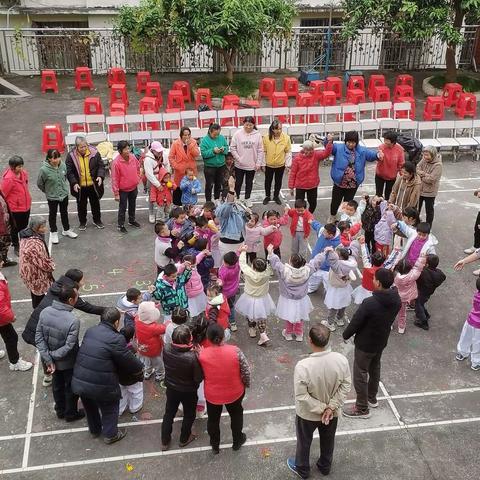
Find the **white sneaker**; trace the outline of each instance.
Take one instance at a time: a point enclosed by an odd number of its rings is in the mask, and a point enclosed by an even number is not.
[[[58,244],[59,242],[58,232],[50,232],[50,238],[52,242],[52,244]]]
[[[9,369],[12,371],[27,371],[32,367],[32,363],[19,358],[19,359],[16,364],[13,364],[9,363]]]
[[[332,332],[336,330],[336,328],[335,324],[331,324],[326,320],[322,320],[320,323],[325,326]]]
[[[153,214],[150,215],[149,213],[149,222],[150,224],[154,224],[155,222],[155,215]]]
[[[296,335],[295,341],[296,340],[298,342],[303,342],[303,334],[301,335]]]
[[[400,334],[404,334],[406,329],[404,328],[398,327],[398,333]]]
[[[261,333],[260,332],[260,337],[258,342],[256,343],[260,346],[265,345],[269,340],[269,338],[265,332]]]
[[[476,276],[480,276],[480,269],[477,269],[473,271],[472,274]]]
[[[471,247],[464,250],[465,255],[466,254],[471,254],[475,252],[477,250],[473,247]]]
[[[282,335],[286,341],[293,341],[293,338],[291,334],[287,334],[285,329],[282,330]]]
[[[345,326],[345,317],[343,317],[340,319],[336,318],[335,322],[337,326],[341,327]]]
[[[70,229],[66,231],[62,231],[62,235],[71,238],[77,238],[78,236],[79,235],[72,230]]]
[[[44,387],[48,387],[52,385],[53,378],[51,374],[45,374],[42,381],[42,386]]]
[[[0,350],[0,359],[4,358],[6,354],[7,353],[3,350]]]
[[[245,204],[248,208],[252,208],[253,207],[253,203],[252,203],[251,199],[245,199]]]
[[[249,337],[251,338],[255,338],[257,335],[257,331],[255,327],[249,327],[248,329]]]

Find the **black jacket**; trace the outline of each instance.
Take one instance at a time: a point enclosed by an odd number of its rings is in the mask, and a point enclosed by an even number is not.
[[[163,359],[165,367],[165,383],[168,388],[182,392],[193,392],[197,391],[199,385],[203,378],[203,373],[196,352],[190,349],[175,346],[169,343],[165,345],[163,352]]]
[[[441,270],[437,268],[433,269],[427,266],[426,266],[417,280],[417,286],[419,294],[431,296],[438,287],[446,280],[446,276]]]
[[[93,186],[99,198],[102,198],[104,191],[104,182],[99,186],[96,181],[99,176],[103,181],[105,177],[105,167],[100,154],[95,148],[89,145],[90,156],[89,159],[89,168],[91,177],[93,181]],[[80,174],[77,154],[75,148],[67,154],[65,162],[67,171],[67,178],[70,184],[70,190],[73,197],[78,197],[79,193],[74,191],[73,186],[76,184],[80,184]]]
[[[129,350],[124,336],[107,323],[102,322],[97,325],[89,328],[86,332],[76,358],[71,385],[74,393],[97,401],[112,402],[121,398],[119,373],[126,378],[136,375],[143,367],[141,361]]]
[[[51,306],[54,300],[58,300],[58,296],[63,285],[64,286],[73,286],[74,282],[69,277],[61,276],[58,280],[53,283],[40,303],[33,311],[28,321],[22,334],[23,340],[28,344],[35,346],[35,335],[37,326],[41,312],[47,307]],[[79,297],[74,307],[75,308],[89,314],[97,315],[101,315],[105,309],[104,307],[93,305]]]
[[[351,321],[343,333],[343,338],[346,340],[355,334],[355,346],[360,350],[367,353],[381,352],[386,347],[391,330],[391,327],[401,307],[401,301],[396,286],[388,290],[373,291],[373,296],[364,300],[355,313]]]

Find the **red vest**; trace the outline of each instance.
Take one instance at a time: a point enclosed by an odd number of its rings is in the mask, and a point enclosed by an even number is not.
[[[206,400],[212,404],[221,405],[232,403],[238,399],[244,392],[245,388],[240,376],[240,363],[238,357],[238,347],[231,345],[213,345],[208,348],[203,349],[200,354],[199,359],[201,365],[204,373],[205,381],[204,387]]]

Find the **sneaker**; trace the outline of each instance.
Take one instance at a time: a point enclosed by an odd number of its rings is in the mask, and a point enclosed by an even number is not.
[[[480,269],[477,269],[473,271],[472,274],[475,276],[480,276]]]
[[[267,205],[271,200],[270,197],[265,197],[263,201],[263,205]]]
[[[471,367],[472,370],[476,371],[480,370],[480,364],[472,364]]]
[[[52,385],[53,378],[51,374],[45,374],[42,381],[42,386],[44,387],[48,387]]]
[[[128,232],[126,228],[123,226],[119,226],[118,225],[117,230],[122,233],[126,233]]]
[[[144,379],[146,380],[150,379],[154,372],[154,370],[152,369],[148,370],[145,370],[144,373]]]
[[[137,409],[134,410],[130,410],[129,408],[129,413],[132,414],[132,415],[137,413],[142,410],[143,406],[143,402]]]
[[[255,338],[257,335],[257,331],[255,327],[248,327],[248,331],[250,338]]]
[[[343,410],[343,416],[350,418],[355,418],[366,419],[371,417],[370,413],[367,408],[367,410],[360,410],[355,406],[357,405],[353,405],[351,408]]]
[[[79,231],[85,231],[87,227],[87,226],[86,222],[85,224],[80,224],[78,228]]]
[[[230,323],[230,329],[232,332],[236,332],[238,329],[238,327],[236,323],[234,322],[232,323]]]
[[[196,410],[196,418],[199,419],[204,418],[206,414],[206,409],[205,407],[201,405],[197,405]]]
[[[154,224],[155,222],[155,215],[149,215],[149,222],[150,224]]]
[[[368,400],[368,403],[369,407],[373,408],[377,408],[379,404],[377,400],[373,401]]]
[[[346,324],[345,317],[340,318],[342,319],[335,319],[335,324],[340,327],[346,326],[344,325]]]
[[[296,340],[298,342],[303,342],[303,334],[301,335],[296,335],[295,341]]]
[[[59,239],[58,234],[57,232],[50,232],[50,238],[52,242],[52,244],[57,244],[59,243]]]
[[[282,335],[286,341],[293,341],[293,338],[291,334],[287,334],[285,329],[282,330]]]
[[[3,268],[17,265],[17,262],[8,258],[3,261],[3,265],[2,266]]]
[[[182,448],[186,446],[197,439],[198,437],[198,436],[194,434],[190,434],[189,438],[184,442],[179,442],[179,447]]]
[[[215,454],[215,455],[220,453],[220,450],[218,446],[214,446],[210,447],[212,448],[212,453]]]
[[[155,376],[155,380],[156,382],[160,382],[164,380],[165,376],[164,373],[156,373]]]
[[[85,413],[83,409],[79,409],[77,413],[74,415],[70,417],[65,417],[66,422],[73,422],[81,419],[85,417]]]
[[[0,359],[3,359],[4,358],[6,354],[5,350],[0,350]]]
[[[414,311],[415,309],[415,305],[416,304],[412,303],[413,304],[407,303],[406,310],[409,311]]]
[[[266,333],[264,332],[262,333],[260,333],[260,337],[258,342],[256,343],[260,346],[266,346],[267,342],[270,340]]]
[[[303,476],[298,471],[295,463],[295,459],[293,458],[288,458],[286,462],[287,463],[287,467],[300,478],[304,479],[309,477]]]
[[[415,320],[414,323],[414,325],[420,328],[428,331],[429,330],[429,326],[428,323],[425,322],[425,323],[418,321],[420,320]]]
[[[247,208],[251,208],[253,207],[253,203],[252,203],[251,199],[245,199],[245,204]]]
[[[62,231],[62,235],[71,238],[77,238],[78,236],[79,235],[72,230],[70,229],[66,231]]]
[[[169,450],[170,446],[170,442],[166,443],[168,444],[164,444],[162,443],[161,447],[161,451],[165,451]]]
[[[27,371],[32,367],[32,363],[19,358],[19,359],[16,364],[9,363],[9,369],[12,371]]]
[[[320,323],[325,326],[332,332],[333,332],[337,329],[336,328],[335,324],[331,324],[326,320],[322,320]]]
[[[282,205],[282,202],[280,198],[278,197],[274,197],[274,199],[273,199],[276,204],[278,205]]]
[[[471,254],[475,252],[476,251],[475,247],[471,247],[464,250],[465,255],[466,254]]]
[[[93,224],[98,228],[96,229],[103,229],[105,228],[104,224],[100,221],[96,222],[94,220]]]
[[[113,437],[107,438],[109,437],[105,438],[104,439],[105,444],[109,445],[117,442],[121,440],[125,437],[127,433],[126,429],[118,429],[117,435]]]
[[[242,433],[242,436],[240,442],[236,443],[233,443],[232,448],[234,451],[238,451],[247,440],[247,437],[245,433]]]
[[[455,357],[456,360],[458,361],[462,361],[468,358],[468,356],[465,356],[459,353],[457,353]]]
[[[400,334],[404,334],[406,329],[404,328],[398,327],[398,333]]]
[[[130,222],[129,220],[128,224],[133,227],[137,228],[141,228],[141,226],[138,222],[134,220],[135,221]]]

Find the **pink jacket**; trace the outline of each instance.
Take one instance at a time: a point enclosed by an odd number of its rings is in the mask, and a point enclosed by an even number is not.
[[[400,274],[396,274],[394,281],[395,286],[397,287],[400,298],[403,303],[411,301],[417,299],[418,293],[416,281],[420,275],[425,265],[426,257],[420,256],[413,267],[408,274],[402,275]]]
[[[140,180],[140,166],[139,162],[133,154],[130,154],[128,162],[126,162],[119,154],[113,159],[111,172],[112,188],[113,193],[116,197],[120,191],[130,192],[134,190],[137,186]]]
[[[468,324],[477,329],[480,329],[480,293],[478,290],[474,295],[472,304],[472,308],[467,318],[467,320]]]
[[[248,248],[247,252],[253,252],[257,253],[260,251],[262,243],[262,237],[271,234],[275,229],[275,227],[271,225],[264,227],[259,223],[251,228],[246,225],[245,228],[245,243]]]
[[[222,280],[223,286],[223,295],[227,298],[234,296],[238,291],[240,279],[240,265],[238,261],[232,266],[223,264],[219,269],[218,273],[218,277]]]
[[[230,151],[235,159],[235,167],[245,170],[253,171],[259,168],[265,166],[265,156],[262,135],[256,130],[251,131],[248,135],[242,127],[233,135],[230,146]]]
[[[28,172],[23,169],[18,177],[15,174],[9,167],[3,174],[1,187],[3,195],[11,212],[25,212],[31,209],[31,197],[28,186]]]
[[[193,265],[191,271],[192,272],[191,276],[189,280],[185,285],[187,297],[195,297],[204,291],[204,287],[202,282],[201,277],[196,268]],[[196,264],[199,264],[203,259],[205,255],[203,251],[196,256]],[[182,264],[176,264],[178,273],[179,274],[184,271],[186,265]]]

